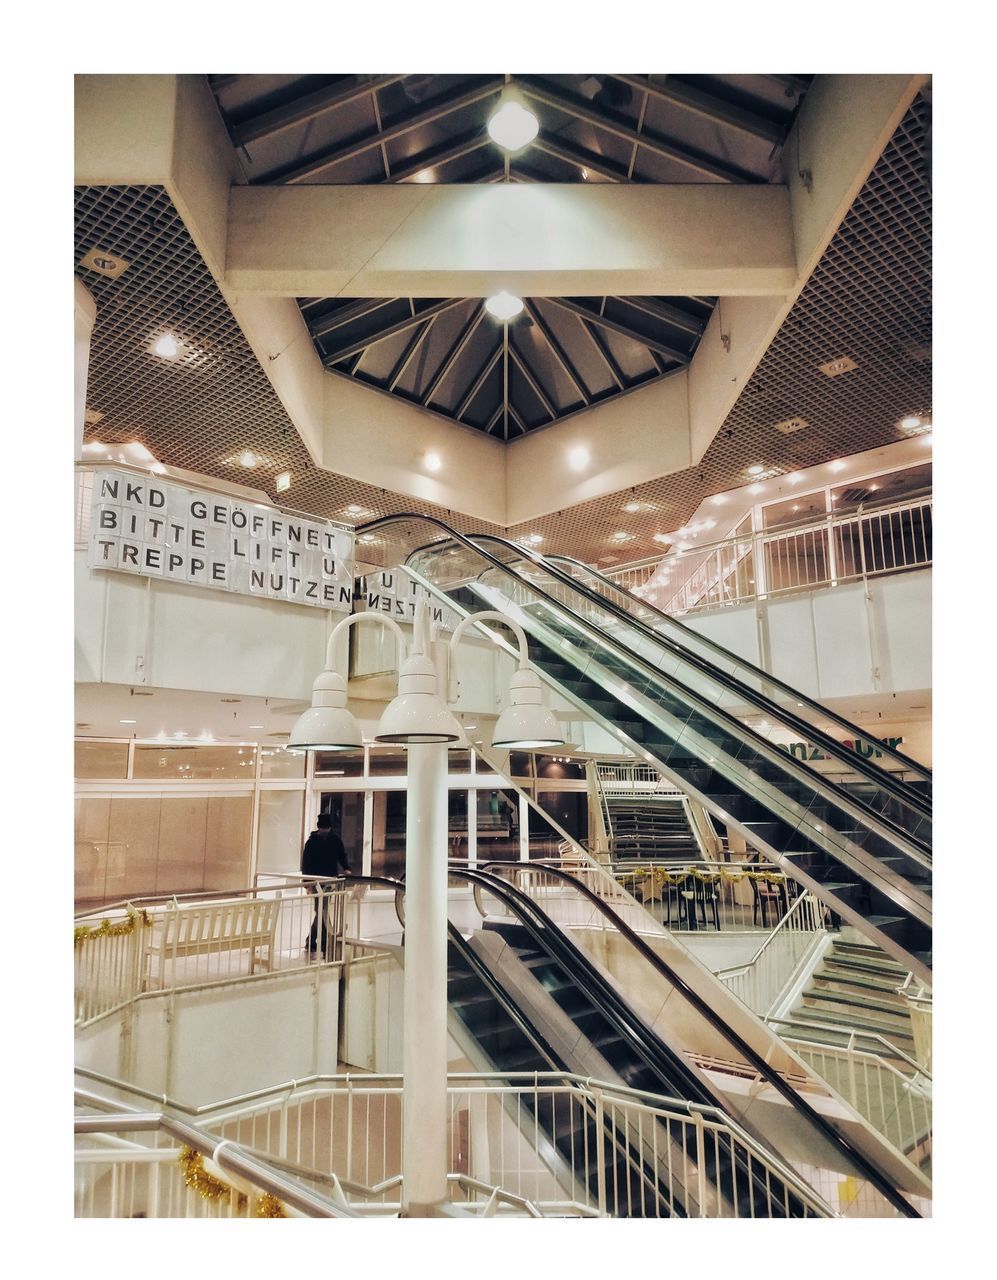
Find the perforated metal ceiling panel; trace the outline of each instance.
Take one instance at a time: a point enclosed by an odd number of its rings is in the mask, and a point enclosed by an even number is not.
[[[919,99],[905,117],[809,282],[699,466],[514,528],[511,536],[540,533],[545,551],[563,551],[593,562],[622,562],[661,552],[653,534],[683,525],[706,495],[745,484],[750,464],[783,473],[897,440],[901,416],[931,414],[930,191],[924,141],[930,108]],[[157,187],[78,189],[76,270],[97,301],[98,317],[92,343],[87,406],[103,415],[86,436],[114,443],[140,439],[162,462],[264,489],[288,506],[353,523],[408,509],[439,515],[463,530],[495,528],[310,466],[304,448],[166,194]],[[94,246],[130,262],[116,280],[79,265]],[[150,354],[151,343],[167,328],[186,344],[179,360],[170,362]],[[829,379],[818,365],[848,355],[856,364],[854,371]],[[775,423],[801,416],[809,426],[790,436],[776,430]],[[235,460],[247,448],[263,459],[253,471],[245,471]],[[277,496],[273,478],[286,469],[295,477],[290,490]],[[619,531],[633,536],[623,545],[612,539]]]

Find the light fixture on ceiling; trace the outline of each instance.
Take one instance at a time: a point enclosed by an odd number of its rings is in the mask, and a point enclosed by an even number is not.
[[[789,474],[786,477],[787,482],[795,485],[803,480],[803,474],[797,471]]]
[[[828,464],[830,471],[839,472],[845,469],[846,464],[842,459],[837,459]]]
[[[899,423],[901,429],[909,431],[914,430],[921,426],[921,418],[915,415],[909,415],[901,419]]]
[[[576,446],[569,451],[568,456],[568,460],[571,467],[577,471],[583,470],[588,464],[590,460],[590,454],[588,449],[583,446]]]
[[[494,317],[503,322],[507,322],[513,319],[522,312],[524,304],[522,299],[506,291],[502,291],[485,300],[485,309]]]
[[[751,476],[758,476],[762,474],[765,469],[763,465],[759,464],[753,464],[746,469],[747,474]]]
[[[526,107],[515,92],[506,91],[498,108],[487,121],[487,131],[494,142],[505,150],[511,152],[519,151],[535,139],[539,131],[539,121],[536,115]]]
[[[855,361],[850,356],[843,356],[818,365],[818,369],[828,377],[835,377],[853,371],[858,367]]]
[[[748,492],[753,495],[757,495],[764,491],[764,486],[758,482],[748,486]]]
[[[428,452],[424,458],[424,464],[427,470],[431,472],[438,472],[442,466],[442,462],[438,454],[434,452]]]
[[[285,471],[278,474],[275,478],[275,490],[278,492],[283,492],[289,489],[292,481],[292,476],[289,471]]]
[[[138,722],[134,719],[120,719],[118,724],[135,724]]]
[[[166,332],[156,339],[151,348],[152,353],[165,360],[174,361],[178,359],[182,349],[180,343],[172,332]]]
[[[256,467],[259,460],[258,456],[253,452],[249,450],[245,450],[238,455],[238,461],[240,466],[248,469],[252,469]]]

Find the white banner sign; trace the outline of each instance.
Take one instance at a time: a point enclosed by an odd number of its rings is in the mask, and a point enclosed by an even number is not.
[[[95,472],[91,502],[88,564],[93,568],[117,570],[231,592],[265,597],[349,613],[353,595],[353,539],[351,533],[320,522],[292,517],[274,508],[114,470]]]
[[[357,602],[359,607],[384,613],[399,621],[413,621],[416,602],[421,596],[425,598],[429,607],[428,615],[431,623],[435,623],[442,629],[452,631],[459,623],[461,616],[454,610],[442,604],[423,587],[412,580],[403,569],[395,568],[368,575],[361,580],[361,600]]]

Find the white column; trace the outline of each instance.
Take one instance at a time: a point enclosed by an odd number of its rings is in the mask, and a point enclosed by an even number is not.
[[[404,1123],[402,1212],[406,1216],[429,1216],[446,1201],[447,1147],[447,789],[447,750],[444,744],[418,744],[408,747],[408,785],[406,835],[405,944],[403,1086]]]
[[[96,305],[92,296],[79,280],[74,278],[74,411],[75,443],[74,459],[79,460],[82,456],[82,450],[91,335],[96,319]]]

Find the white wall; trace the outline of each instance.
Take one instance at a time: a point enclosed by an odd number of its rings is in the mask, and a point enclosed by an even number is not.
[[[931,642],[931,569],[926,569],[833,588],[683,617],[682,622],[820,701],[868,694],[899,693],[932,687]]]

